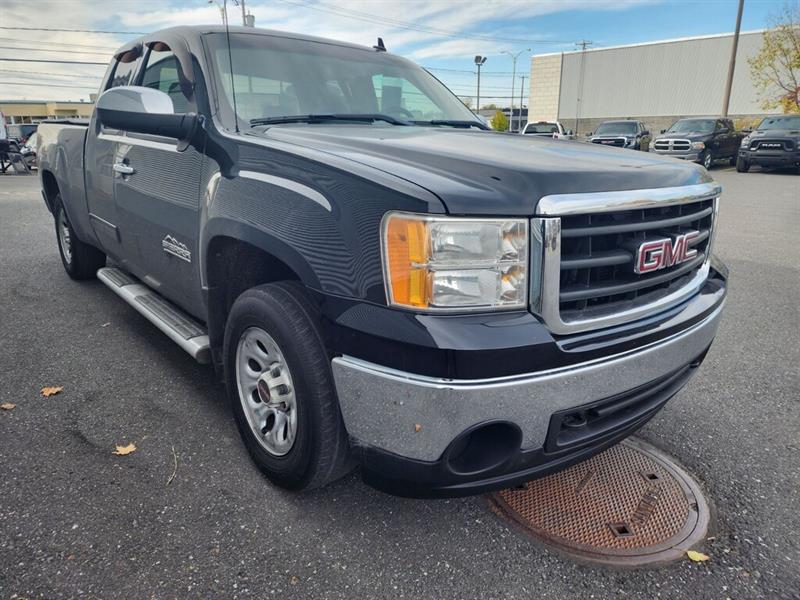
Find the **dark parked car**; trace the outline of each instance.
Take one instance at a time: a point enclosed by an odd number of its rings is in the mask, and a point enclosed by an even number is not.
[[[643,122],[632,120],[621,120],[617,121],[608,121],[601,123],[593,133],[588,134],[590,141],[595,144],[647,151],[650,140],[650,133]]]
[[[113,56],[90,122],[43,123],[37,149],[44,200],[53,216],[61,261],[70,278],[96,277],[198,361],[212,362],[225,381],[232,411],[250,456],[274,483],[295,490],[322,486],[358,464],[370,484],[407,496],[462,495],[516,485],[588,458],[638,430],[685,385],[704,359],[720,322],[727,289],[727,271],[712,252],[721,189],[703,168],[655,156],[573,142],[489,131],[441,82],[410,61],[377,48],[266,30],[204,26],[172,28],[131,41]]]
[[[728,160],[731,165],[735,164],[737,152],[745,133],[736,131],[733,123],[729,118],[715,117],[684,118],[678,120],[668,129],[664,130],[653,140],[652,151],[658,154],[688,160],[702,164],[706,169],[710,169],[716,160]]]
[[[770,167],[795,167],[800,174],[800,115],[783,115],[764,118],[760,124],[741,141],[736,166],[738,172],[747,172],[751,165],[756,165]]]

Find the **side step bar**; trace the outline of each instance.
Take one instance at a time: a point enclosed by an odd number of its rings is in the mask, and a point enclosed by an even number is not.
[[[205,327],[135,278],[118,268],[106,267],[98,270],[97,277],[107,286],[138,312],[176,343],[200,363],[207,364],[210,360],[209,339]]]

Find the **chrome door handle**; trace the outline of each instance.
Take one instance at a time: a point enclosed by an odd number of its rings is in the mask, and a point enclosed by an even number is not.
[[[113,164],[113,170],[118,173],[125,175],[130,175],[136,172],[134,168],[122,162],[118,162]]]

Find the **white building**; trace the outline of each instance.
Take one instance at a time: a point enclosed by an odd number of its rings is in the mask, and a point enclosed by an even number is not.
[[[734,34],[721,34],[570,52],[536,55],[531,58],[529,121],[558,120],[580,133],[592,131],[602,120],[628,118],[643,120],[653,132],[667,127],[677,119],[686,116],[718,115],[722,113],[724,92]],[[762,43],[762,30],[740,34],[729,112],[732,118],[756,118],[768,113],[762,108],[758,93],[751,81],[748,59],[758,53]]]

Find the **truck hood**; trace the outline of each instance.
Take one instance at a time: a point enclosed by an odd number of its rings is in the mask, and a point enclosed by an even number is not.
[[[794,129],[771,129],[767,130],[756,130],[749,134],[749,139],[754,139],[766,137],[769,138],[784,138],[795,139],[800,138],[800,130]]]
[[[271,127],[257,133],[269,139],[299,145],[343,157],[395,175],[418,185],[437,195],[451,214],[492,215],[533,215],[539,198],[551,194],[615,191],[690,185],[710,181],[708,174],[700,167],[647,153],[604,147],[593,144],[493,132],[427,127],[387,127],[371,125],[299,125]]]
[[[659,140],[678,139],[687,139],[691,141],[705,141],[713,136],[711,133],[689,132],[687,133],[667,133],[656,136],[653,141]]]

